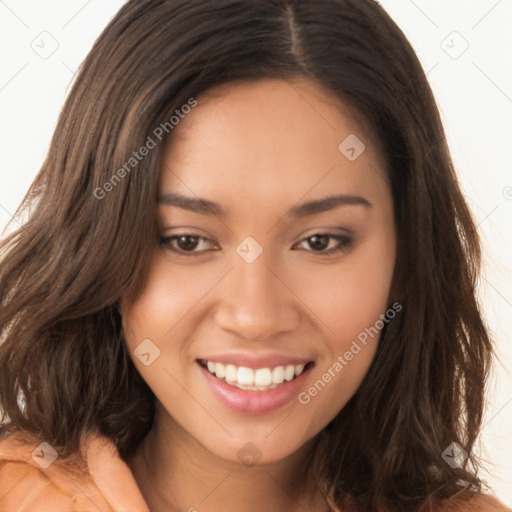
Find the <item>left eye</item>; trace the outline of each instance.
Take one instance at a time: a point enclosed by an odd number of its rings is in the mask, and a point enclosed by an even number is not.
[[[318,253],[320,255],[328,255],[348,249],[352,242],[351,238],[345,235],[325,234],[317,233],[300,241],[294,248],[298,245],[310,252]],[[160,243],[165,249],[177,254],[187,256],[196,256],[207,251],[209,249],[201,246],[212,244],[209,239],[198,235],[184,234],[161,238]]]
[[[313,249],[311,252],[319,253],[321,255],[328,255],[346,250],[348,249],[352,242],[351,238],[345,235],[323,234],[318,233],[304,239],[300,243],[299,245],[306,244]],[[332,240],[336,242],[333,246],[331,244]]]

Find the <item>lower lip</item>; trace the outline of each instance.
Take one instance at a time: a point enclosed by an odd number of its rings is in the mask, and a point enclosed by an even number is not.
[[[230,385],[219,379],[198,363],[197,363],[209,386],[215,396],[227,407],[237,412],[249,414],[261,414],[277,410],[292,400],[295,395],[297,395],[304,383],[306,376],[311,368],[306,369],[297,377],[291,381],[282,383],[278,387],[264,391],[243,390]]]

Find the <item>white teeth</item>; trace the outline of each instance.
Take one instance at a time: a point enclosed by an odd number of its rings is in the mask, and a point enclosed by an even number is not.
[[[237,377],[237,381],[239,384],[246,385],[253,385],[254,383],[254,372],[252,369],[245,367],[239,367],[238,370]]]
[[[226,381],[236,382],[237,378],[237,368],[233,365],[226,365],[225,370],[225,377]]]
[[[272,384],[272,373],[269,368],[263,368],[255,371],[255,375],[254,384],[257,386],[268,386]]]
[[[291,381],[295,375],[295,367],[292,365],[288,365],[284,370],[284,377],[286,381]]]
[[[275,368],[274,368],[272,372],[272,381],[277,384],[281,384],[284,380],[284,368],[283,366],[279,366]]]
[[[305,366],[304,364],[283,366],[279,366],[272,368],[265,368],[253,369],[246,367],[238,367],[232,364],[225,365],[222,363],[210,361],[205,361],[209,372],[213,374],[218,378],[223,380],[231,385],[244,389],[257,390],[266,390],[274,388],[286,381],[290,381],[302,373]]]
[[[215,363],[215,368],[213,372],[210,369],[211,373],[215,373],[218,378],[224,378],[226,373],[224,364],[219,363]]]

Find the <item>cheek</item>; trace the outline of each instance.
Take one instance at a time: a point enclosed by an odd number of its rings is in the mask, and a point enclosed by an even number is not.
[[[384,235],[375,238],[362,249],[347,254],[339,263],[316,268],[314,272],[304,272],[306,278],[301,280],[303,289],[297,293],[307,298],[307,305],[322,321],[326,334],[326,339],[330,340],[331,346],[339,351],[367,329],[375,324],[388,307],[390,290],[395,258],[393,239]]]
[[[310,294],[311,308],[321,318],[325,333],[323,345],[314,375],[308,385],[298,397],[298,402],[303,406],[302,415],[311,419],[310,432],[317,432],[333,419],[357,391],[365,377],[375,356],[384,323],[381,318],[388,308],[388,298],[391,270],[382,266],[367,267],[362,259],[360,264],[347,266],[347,272],[337,272],[335,278],[326,279],[324,285],[328,299],[322,294]],[[315,279],[318,291],[322,283]]]
[[[151,269],[143,292],[134,304],[123,310],[123,323],[129,344],[135,343],[138,338],[152,338],[162,340],[172,338],[172,332],[179,328],[180,322],[189,315],[200,302],[205,293],[212,287],[219,278],[217,272],[213,272],[204,265],[202,270],[191,266],[172,266],[163,255],[156,255],[152,262]]]
[[[186,341],[181,344],[170,342],[177,336],[181,341],[188,338],[180,336],[180,319],[186,316],[193,304],[194,297],[204,295],[204,286],[194,286],[194,282],[184,276],[182,272],[169,272],[169,265],[165,272],[161,261],[155,258],[152,263],[151,269],[143,291],[134,304],[122,307],[123,329],[125,341],[130,357],[141,376],[159,399],[164,395],[169,404],[177,404],[182,407],[186,396],[177,382],[183,382],[182,370],[185,366],[181,360],[181,354],[186,352]]]
[[[317,368],[315,377],[309,386],[299,398],[299,402],[311,410],[316,409],[315,428],[320,428],[333,418],[343,407],[357,390],[364,378],[374,358],[382,329],[385,324],[381,317],[389,308],[389,293],[395,259],[395,249],[393,232],[382,230],[382,236],[373,238],[364,248],[349,255],[340,264],[333,267],[326,267],[309,280],[307,286],[310,291],[308,304],[322,320],[325,330],[325,350]]]

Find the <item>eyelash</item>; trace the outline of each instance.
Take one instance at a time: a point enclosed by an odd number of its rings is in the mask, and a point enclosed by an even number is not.
[[[347,251],[351,246],[353,242],[352,238],[348,236],[328,233],[321,233],[319,232],[302,239],[299,244],[318,236],[336,240],[338,241],[338,245],[331,249],[319,251],[312,250],[308,251],[322,256],[328,256],[337,253]],[[206,251],[185,251],[180,249],[176,249],[172,246],[172,242],[180,238],[191,238],[199,240],[208,241],[207,238],[199,235],[183,234],[166,237],[162,237],[160,240],[160,244],[164,249],[173,253],[181,257],[196,257],[202,255]]]

